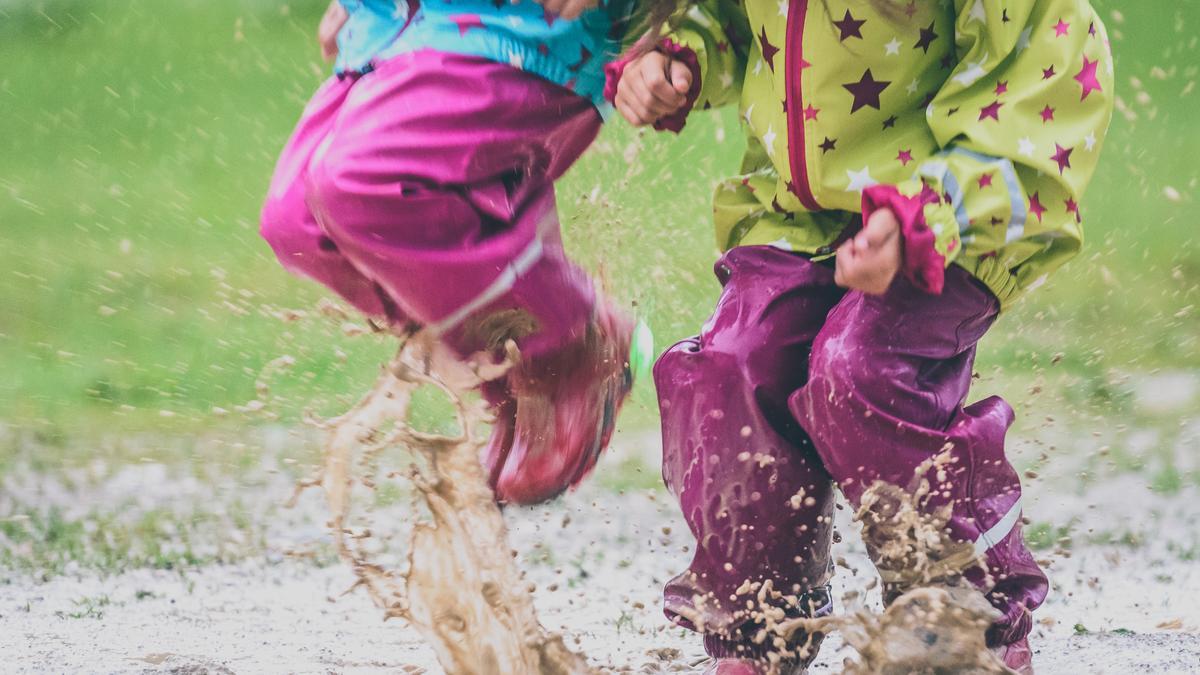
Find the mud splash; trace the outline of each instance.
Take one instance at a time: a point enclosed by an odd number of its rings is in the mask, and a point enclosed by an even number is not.
[[[800,630],[810,634],[838,631],[858,655],[847,659],[844,672],[853,675],[899,675],[909,673],[1012,673],[986,646],[985,631],[1001,615],[963,576],[966,571],[981,564],[970,544],[954,540],[948,533],[951,506],[933,507],[928,503],[935,490],[947,482],[947,467],[953,460],[949,449],[918,466],[908,487],[877,481],[866,489],[854,518],[862,525],[862,536],[884,587],[885,610],[881,615],[861,607],[843,614],[815,619],[797,619],[774,625],[774,632],[783,642]]]
[[[442,667],[451,675],[499,675],[509,673],[538,673],[544,675],[578,675],[595,673],[582,656],[568,649],[560,636],[548,633],[537,620],[530,587],[518,569],[507,540],[506,528],[478,458],[484,442],[477,434],[489,420],[482,404],[471,404],[463,394],[478,382],[500,375],[509,364],[487,365],[482,369],[470,369],[440,355],[434,342],[417,335],[404,340],[395,358],[385,367],[371,390],[353,407],[340,417],[319,424],[329,433],[319,474],[297,486],[297,494],[307,487],[321,487],[332,516],[329,524],[339,556],[351,566],[358,579],[353,588],[363,587],[388,618],[402,618],[416,628],[433,648]],[[386,561],[371,544],[370,518],[354,518],[381,480],[407,479],[415,489],[414,522],[423,506],[429,518],[413,525],[406,562]],[[456,410],[458,434],[442,435],[417,431],[409,422],[410,405],[416,390],[430,386],[446,395]],[[412,458],[407,470],[381,473],[380,458],[386,450],[400,448]]]

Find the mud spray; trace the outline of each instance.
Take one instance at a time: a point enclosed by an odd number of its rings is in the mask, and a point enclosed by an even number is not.
[[[489,417],[482,404],[465,395],[482,381],[501,376],[516,356],[511,350],[507,362],[474,370],[440,354],[435,343],[418,335],[403,339],[398,353],[382,371],[372,388],[347,413],[328,421],[309,420],[328,433],[321,467],[315,476],[298,484],[294,501],[305,488],[320,487],[332,515],[329,525],[337,552],[358,577],[353,589],[363,587],[388,618],[403,618],[422,634],[449,675],[573,675],[603,672],[566,647],[561,636],[547,632],[537,620],[530,585],[526,583],[509,546],[503,515],[495,502],[479,458]],[[754,640],[772,645],[785,656],[806,652],[813,640],[796,646],[796,636],[838,632],[857,655],[845,659],[844,672],[854,675],[916,673],[1010,673],[986,647],[983,634],[999,613],[961,577],[976,562],[971,545],[953,541],[946,535],[949,510],[922,508],[932,491],[929,473],[942,480],[951,455],[945,453],[918,467],[911,484],[903,488],[880,481],[866,490],[856,517],[891,602],[881,615],[846,597],[844,614],[812,619],[787,619],[782,612],[766,609],[754,618],[761,627]],[[382,538],[373,531],[370,502],[380,483],[406,480],[415,491],[407,556],[388,558],[371,541]],[[425,386],[442,392],[455,408],[457,434],[419,432],[408,419],[414,394]],[[776,606],[783,597],[769,581],[740,589],[760,607]],[[381,471],[382,458],[409,457],[407,470]]]
[[[372,389],[346,414],[321,424],[329,433],[320,474],[297,487],[320,486],[333,516],[329,523],[339,556],[351,566],[358,581],[388,618],[401,618],[413,625],[433,648],[442,667],[451,675],[506,675],[510,674],[577,675],[595,672],[583,657],[567,649],[561,637],[545,631],[536,617],[531,592],[512,556],[502,515],[495,502],[478,458],[485,439],[476,434],[490,421],[481,404],[471,404],[463,394],[481,380],[499,375],[504,366],[491,373],[464,373],[462,368],[437,368],[450,361],[438,358],[430,343],[415,336],[405,341],[394,359],[383,370]],[[380,481],[404,477],[410,481],[429,518],[412,526],[408,558],[402,570],[378,561],[370,545],[372,530],[351,526],[355,504],[370,501],[362,491],[373,491]],[[413,394],[422,387],[434,387],[446,395],[456,409],[458,434],[442,435],[416,431],[408,421]],[[405,473],[390,472],[380,476],[378,458],[385,449],[397,447],[411,454],[413,460]]]

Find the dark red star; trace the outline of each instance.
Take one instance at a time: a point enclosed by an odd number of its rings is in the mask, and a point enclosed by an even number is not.
[[[1081,216],[1078,204],[1073,198],[1069,198],[1065,201],[1066,211],[1069,213],[1074,215],[1077,222],[1081,222]]]
[[[978,180],[978,185],[981,190],[986,187],[990,187],[993,183],[993,173],[982,174]]]
[[[889,129],[894,128],[898,119],[895,115],[891,116],[882,123],[883,124],[882,129],[885,130]]]
[[[999,121],[999,110],[1004,104],[998,100],[990,104],[981,108],[978,121],[982,121],[989,118],[994,120]]]
[[[931,22],[927,28],[920,29],[920,36],[918,42],[914,45],[914,49],[920,48],[927,54],[934,41],[939,37],[934,30],[935,22]]]
[[[773,73],[773,59],[779,50],[779,49],[771,44],[768,39],[765,30],[765,23],[759,36],[761,45],[762,55]]]
[[[1007,13],[1007,9],[1006,8],[1002,10],[1002,23],[1007,23],[1011,21],[1011,20]]]
[[[1066,148],[1056,143],[1056,150],[1055,154],[1051,156],[1051,159],[1056,162],[1060,171],[1060,176],[1064,173],[1066,168],[1071,168],[1070,157],[1073,152],[1073,148]]]
[[[1081,100],[1085,100],[1094,91],[1103,91],[1097,76],[1097,68],[1099,64],[1099,60],[1095,61],[1090,61],[1085,55],[1082,70],[1073,78],[1082,86],[1082,95]]]
[[[864,107],[871,107],[877,110],[881,109],[880,94],[892,83],[888,81],[878,81],[874,79],[870,69],[866,69],[862,77],[858,82],[843,84],[844,88],[854,96],[851,113],[856,112]]]
[[[836,149],[837,139],[832,139],[828,137],[825,137],[824,141],[819,147],[823,150],[823,154],[827,153]]]
[[[843,41],[851,37],[862,39],[861,29],[867,20],[855,20],[849,10],[846,10],[844,17],[841,21],[833,21],[834,25],[837,26],[840,32],[840,40]]]
[[[910,19],[914,17],[917,12],[917,5],[916,0],[910,0],[906,6],[904,10],[906,15]]]
[[[1043,80],[1048,80],[1056,75],[1055,67],[1052,65],[1047,68],[1043,70]]]
[[[593,55],[587,48],[588,47],[580,45],[580,59],[577,63],[569,65],[568,68],[571,72],[578,73],[591,59]]]
[[[1008,92],[1008,81],[1001,81],[996,85],[995,92],[995,96],[1000,96]]]
[[[1029,207],[1029,211],[1033,213],[1038,219],[1040,223],[1043,219],[1043,214],[1048,210],[1040,203],[1040,193],[1036,192],[1030,197]]]
[[[992,226],[996,226],[1001,224],[1005,221],[1003,219],[997,216],[992,216],[990,221]]]
[[[901,162],[902,166],[907,166],[913,159],[911,149],[907,150],[900,150],[898,155],[897,160]]]
[[[727,53],[730,46],[728,42],[724,41],[718,41],[716,46],[719,53]]]
[[[1089,36],[1095,37],[1097,33],[1094,22],[1090,22],[1088,32]]]
[[[1055,109],[1048,105],[1047,104],[1040,113],[1044,123],[1047,123],[1051,121],[1054,121]]]
[[[543,18],[547,26],[552,26],[558,16],[548,10],[543,9]]]

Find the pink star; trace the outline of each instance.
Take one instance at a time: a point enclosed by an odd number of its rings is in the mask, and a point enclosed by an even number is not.
[[[1081,222],[1081,216],[1077,202],[1072,198],[1068,198],[1065,203],[1067,213],[1072,214],[1075,216],[1077,222]]]
[[[1041,116],[1044,123],[1046,123],[1054,120],[1055,109],[1048,105],[1041,111]]]
[[[810,103],[803,111],[805,121],[813,120],[817,120],[821,109],[816,108]]]
[[[1090,61],[1085,55],[1082,70],[1073,78],[1082,86],[1082,94],[1081,101],[1086,99],[1092,91],[1102,91],[1102,87],[1097,76],[1097,68],[1100,60]]]
[[[911,150],[901,150],[898,155],[897,160],[901,162],[902,166],[906,166],[909,162],[913,161],[912,153]]]
[[[549,11],[550,10],[543,9],[543,18],[547,26],[552,26],[555,21],[558,17],[558,15]]]
[[[1068,35],[1070,24],[1060,19],[1055,27],[1056,37],[1060,37]]]
[[[472,28],[484,28],[483,22],[478,14],[462,14],[449,17],[451,21],[457,25],[460,36],[464,35]]]
[[[1035,192],[1030,198],[1029,209],[1038,219],[1040,223],[1043,219],[1043,215],[1047,210],[1040,202],[1039,193]]]
[[[992,186],[993,182],[993,173],[988,173],[981,176],[978,180],[978,185],[980,189]]]
[[[1056,162],[1060,170],[1060,175],[1062,175],[1066,168],[1071,168],[1070,157],[1073,151],[1073,148],[1065,148],[1056,143],[1056,153],[1050,158]]]
[[[1001,81],[996,86],[995,91],[996,97],[1008,92],[1008,81]]]
[[[999,110],[1004,104],[998,100],[982,108],[979,115],[978,121],[982,121],[989,118],[994,120],[999,121]]]
[[[1043,80],[1048,80],[1055,76],[1056,72],[1054,67],[1052,64],[1051,66],[1043,70]]]

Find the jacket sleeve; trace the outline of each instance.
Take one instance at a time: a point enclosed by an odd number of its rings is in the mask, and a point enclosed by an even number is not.
[[[1079,204],[1095,168],[1114,105],[1113,62],[1105,29],[1092,7],[1084,0],[1021,0],[1004,3],[956,0],[956,65],[927,108],[926,118],[940,151],[922,163],[913,178],[896,186],[876,186],[864,192],[864,219],[879,206],[891,206],[900,218],[905,240],[905,273],[915,284],[935,294],[941,290],[945,266],[956,259],[998,293],[1002,306],[1041,283],[1048,274],[1079,251],[1083,240]]]
[[[752,38],[743,0],[703,0],[688,8],[683,15],[668,24],[657,42],[656,49],[684,62],[692,71],[692,88],[682,109],[656,123],[655,128],[676,131],[681,130],[690,111],[695,108],[705,109],[717,107],[738,101]],[[615,97],[616,87],[629,59],[627,55],[607,65],[606,97],[611,103]]]

